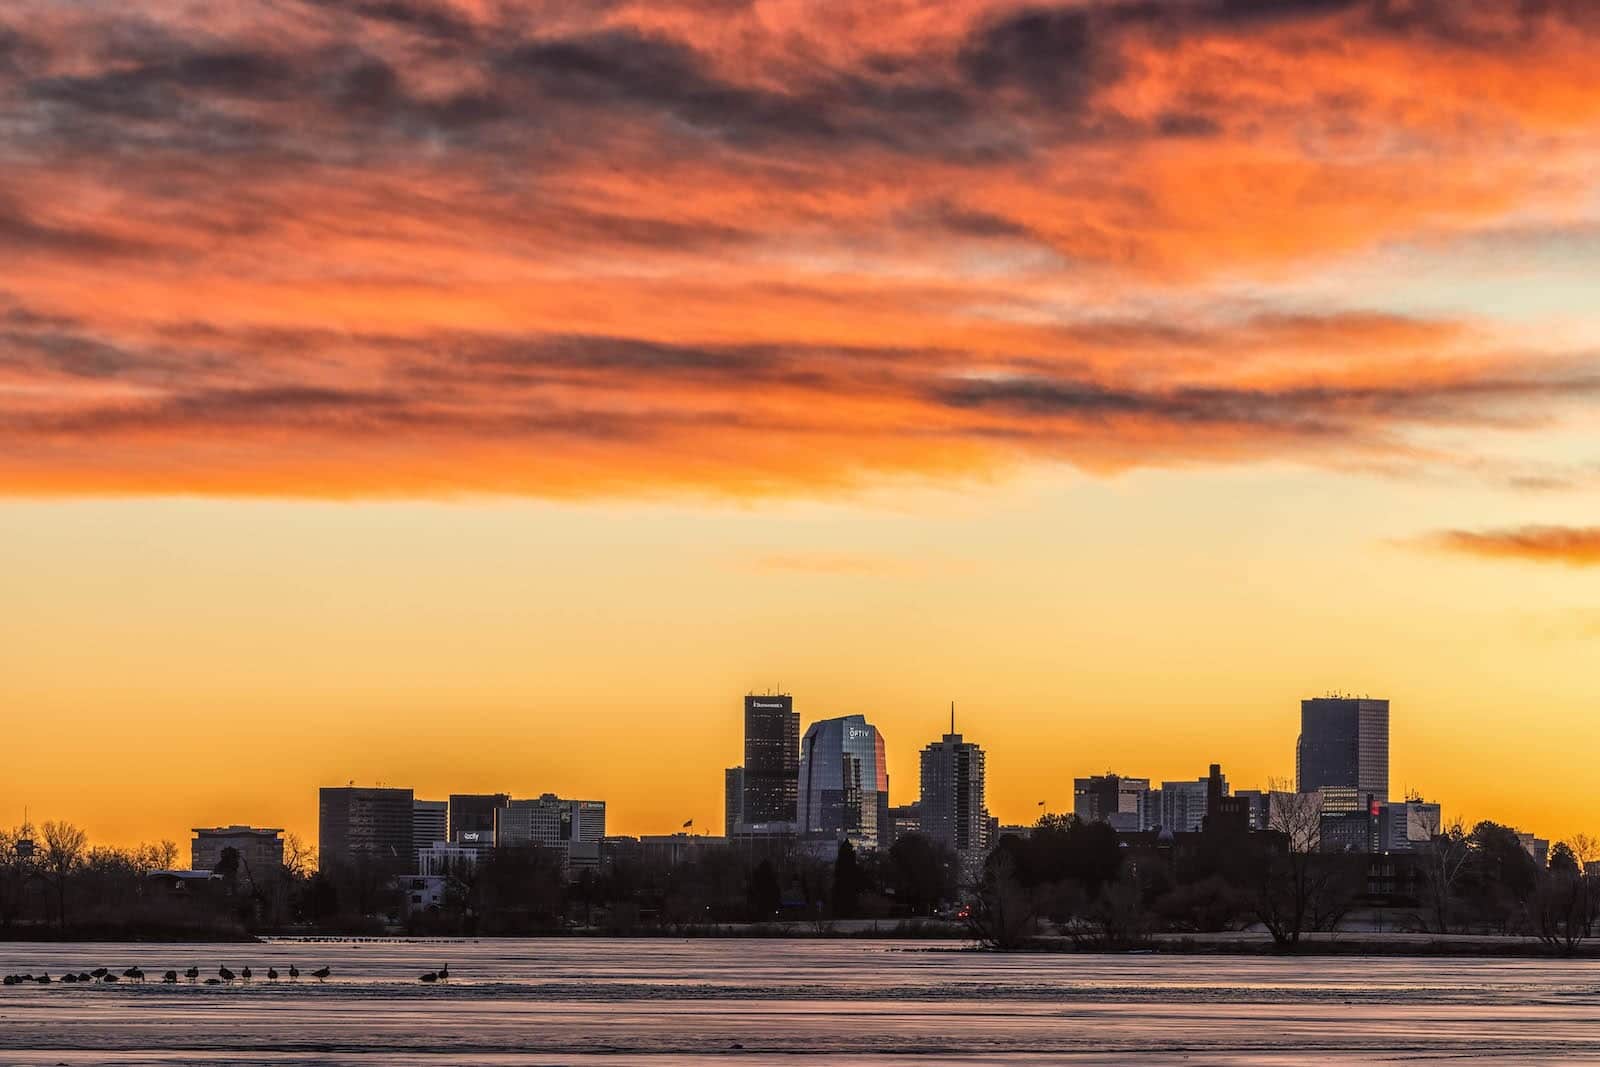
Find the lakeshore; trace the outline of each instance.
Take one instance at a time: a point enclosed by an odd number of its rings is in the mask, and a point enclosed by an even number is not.
[[[887,922],[879,920],[841,920],[823,923],[748,923],[691,925],[635,930],[624,934],[600,928],[570,928],[514,937],[462,935],[417,935],[398,930],[375,933],[298,930],[247,932],[238,928],[88,930],[20,927],[0,935],[0,946],[92,942],[136,945],[158,943],[205,945],[294,943],[357,944],[445,944],[544,941],[778,940],[819,941],[871,940],[898,943],[926,942],[994,954],[1064,954],[1348,957],[1353,956],[1600,960],[1600,939],[1583,942],[1566,952],[1531,937],[1489,934],[1445,934],[1357,929],[1303,934],[1297,945],[1279,945],[1263,930],[1193,933],[1157,933],[1131,945],[1111,948],[1053,932],[1042,933],[1009,953],[979,948],[968,928],[953,922]]]

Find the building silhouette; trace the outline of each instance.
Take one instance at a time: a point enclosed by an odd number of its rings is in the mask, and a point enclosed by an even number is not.
[[[319,869],[326,873],[346,866],[366,864],[401,871],[413,865],[416,859],[413,837],[414,801],[413,790],[406,788],[323,787],[319,796]]]
[[[789,694],[763,695],[749,694],[744,700],[744,743],[742,823],[751,827],[795,823],[798,794],[797,780],[799,761],[799,718]]]
[[[494,844],[496,848],[533,847],[545,848],[557,852],[562,863],[570,868],[591,868],[598,865],[600,858],[600,845],[605,836],[606,805],[604,801],[563,799],[547,792],[536,799],[510,801],[495,812]]]
[[[1203,829],[1210,789],[1210,776],[1190,781],[1163,781],[1158,795],[1152,794],[1159,812],[1156,822],[1159,827],[1175,834],[1199,832]],[[1226,778],[1222,784],[1226,791]]]
[[[224,827],[192,829],[194,836],[191,842],[191,870],[212,872],[221,864],[224,851],[232,848],[239,858],[239,873],[253,881],[263,881],[275,878],[283,867],[284,845],[281,828],[259,828],[237,824]]]
[[[724,778],[724,835],[733,835],[743,821],[744,768],[740,766],[725,769]]]
[[[1137,832],[1152,828],[1159,823],[1158,813],[1152,809],[1150,783],[1148,778],[1134,778],[1108,773],[1074,780],[1074,813],[1080,820],[1107,823],[1120,832]]]
[[[448,802],[448,842],[483,848],[491,847],[494,839],[494,812],[511,801],[510,795],[505,793],[489,794],[450,794]]]
[[[433,800],[413,799],[413,844],[420,863],[421,853],[436,842],[446,842],[448,838],[448,802],[444,800]],[[413,870],[421,870],[419,865]]]
[[[1227,783],[1219,764],[1212,763],[1209,768],[1206,798],[1206,812],[1202,820],[1202,827],[1205,832],[1212,833],[1244,834],[1250,832],[1252,819],[1252,798],[1229,796]]]
[[[889,848],[894,828],[889,815],[888,782],[883,735],[860,714],[815,722],[806,732],[800,753],[796,831],[803,839],[848,841],[858,849]]]
[[[984,752],[976,743],[968,742],[955,730],[954,709],[952,704],[950,732],[924,748],[921,755],[918,821],[919,832],[953,850],[963,872],[971,874],[980,869],[989,844],[989,816],[986,805],[986,769]]]
[[[1389,800],[1389,701],[1331,696],[1301,701],[1301,730],[1297,746],[1298,791],[1305,793],[1336,789],[1349,789],[1361,802],[1370,797],[1383,804]]]

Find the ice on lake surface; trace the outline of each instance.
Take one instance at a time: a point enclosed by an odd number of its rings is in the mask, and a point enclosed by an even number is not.
[[[1417,1063],[1600,1064],[1600,965],[1582,961],[988,954],[946,945],[896,941],[534,939],[530,940],[275,942],[266,945],[0,944],[0,972],[37,974],[139,966],[149,975],[144,985],[26,985],[0,988],[0,1064],[571,1064],[644,1065],[793,1063],[802,1055],[827,1064],[1412,1064]],[[222,966],[256,973],[248,986],[162,985],[161,972],[194,966],[210,977]],[[267,982],[267,967],[286,970],[331,966],[330,981]],[[448,963],[449,984],[422,985],[416,977]]]

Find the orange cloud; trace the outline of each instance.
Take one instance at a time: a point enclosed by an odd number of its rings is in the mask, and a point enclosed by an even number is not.
[[[1300,303],[1272,295],[1283,280],[1343,270],[1363,251],[1425,238],[1444,257],[1453,237],[1495,224],[1579,226],[1591,191],[1600,80],[1589,59],[1600,25],[1583,5],[1277,2],[961,4],[876,0],[825,24],[805,4],[465,4],[433,0],[291,5],[256,14],[161,4],[136,14],[30,1],[0,18],[0,445],[0,492],[413,493],[775,492],[999,469],[1040,458],[1092,468],[1285,458],[1338,465],[1443,459],[1423,441],[1437,427],[1538,427],[1593,398],[1598,372],[1588,354],[1540,350],[1492,322]]]
[[[1491,558],[1512,559],[1543,563],[1556,563],[1577,567],[1600,566],[1600,527],[1573,527],[1541,525],[1477,531],[1465,530],[1443,531],[1427,539],[1429,546],[1448,551]]]

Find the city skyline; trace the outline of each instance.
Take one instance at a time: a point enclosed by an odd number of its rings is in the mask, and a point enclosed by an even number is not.
[[[1063,780],[1060,803],[1049,796],[1030,805],[1017,805],[1017,811],[995,811],[991,793],[979,785],[980,794],[986,797],[984,817],[993,816],[996,825],[1029,825],[1043,814],[1071,814],[1113,822],[1122,831],[1164,826],[1186,833],[1200,829],[1200,814],[1184,814],[1184,800],[1162,796],[1173,787],[1182,787],[1203,799],[1206,785],[1205,776],[1163,780],[1164,775],[1129,776],[1124,772],[1144,770],[1148,760],[1135,755],[1130,765],[1070,775]],[[312,826],[299,826],[287,821],[283,831],[298,835],[303,842],[319,845],[328,831],[327,798],[352,792],[376,796],[384,793],[399,798],[396,819],[407,828],[436,824],[443,828],[448,810],[448,831],[438,835],[440,841],[458,842],[461,829],[479,832],[485,845],[499,837],[498,810],[510,804],[513,811],[539,802],[536,797],[552,798],[556,792],[572,794],[571,788],[556,791],[538,786],[521,792],[511,789],[490,793],[474,793],[394,784],[393,780],[365,782],[350,780],[340,785],[319,784],[316,788],[321,800],[322,814],[313,816]],[[979,778],[992,787],[1000,783],[983,768],[991,756],[981,739],[942,731],[939,735],[922,743],[913,757],[912,781],[881,798],[882,812],[872,814],[872,837],[880,832],[876,828],[881,821],[884,841],[892,834],[888,809],[922,801],[922,787],[928,780],[930,756],[953,742],[962,742],[976,754]],[[860,725],[884,755],[892,748],[883,734],[859,715],[806,718],[792,693],[769,690],[764,693],[749,692],[743,697],[746,728],[751,727],[751,707],[783,708],[783,718],[804,725],[807,743],[819,727],[843,725],[851,733],[851,722]],[[677,809],[660,808],[628,822],[613,819],[611,832],[625,836],[657,835],[688,831],[696,835],[729,834],[733,828],[727,825],[717,826],[716,819],[693,813],[679,823]],[[1099,783],[1103,773],[1149,793],[1150,811],[1123,806],[1122,810],[1139,815],[1122,821],[1109,818],[1106,813],[1117,809],[1102,808],[1098,800],[1086,800],[1086,783]],[[1302,773],[1291,775],[1272,774],[1255,781],[1237,775],[1231,784],[1226,774],[1223,778],[1223,792],[1260,798],[1273,787],[1316,791],[1320,786],[1306,784]],[[1299,700],[1303,730],[1310,709],[1342,704],[1361,707],[1382,706],[1385,771],[1387,767],[1388,699],[1353,697],[1331,691],[1327,695]],[[1442,801],[1448,820],[1461,819],[1469,826],[1480,817],[1501,819],[1524,830],[1557,839],[1564,835],[1539,824],[1518,822],[1503,812],[1463,813],[1447,795]],[[1392,799],[1397,805],[1415,794],[1439,806],[1442,794],[1411,783],[1389,786],[1386,795],[1376,797],[1380,804]],[[741,767],[719,770],[717,780],[722,789],[719,816],[725,820],[728,810],[727,773]],[[775,819],[766,823],[779,830],[786,825],[792,833],[804,819]],[[172,839],[179,835],[154,834],[137,837],[137,841]],[[235,818],[229,825],[236,829],[263,824]],[[1352,787],[1333,784],[1334,794],[1350,793],[1353,799],[1357,791]],[[1296,756],[1301,755],[1304,733],[1297,733],[1294,747]],[[596,801],[604,822],[608,798]],[[801,776],[808,765],[798,760],[793,773]],[[109,840],[108,844],[126,846],[137,842],[132,839],[127,841]],[[764,833],[766,826],[744,823],[745,827]],[[948,727],[954,728],[955,708],[951,704]],[[1203,800],[1189,799],[1189,804],[1199,803],[1202,814],[1205,809]],[[1352,749],[1350,768],[1353,775],[1355,754]],[[590,804],[590,801],[561,801],[573,804]],[[48,814],[40,818],[59,818],[58,814]],[[745,752],[751,751],[746,737]],[[892,783],[892,773],[884,779]],[[463,819],[476,819],[469,825]],[[1214,770],[1217,761],[1209,760]]]

